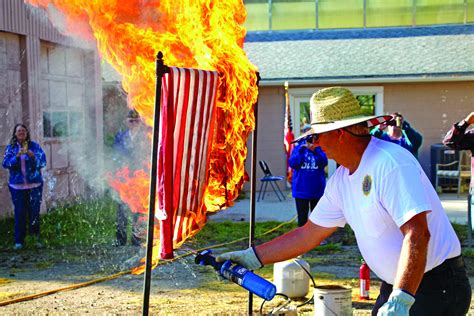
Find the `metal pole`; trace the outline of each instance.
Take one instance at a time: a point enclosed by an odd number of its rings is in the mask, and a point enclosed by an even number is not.
[[[257,139],[258,117],[258,99],[254,106],[255,128],[252,134],[252,140],[251,138],[252,148],[251,173],[251,179],[250,202],[249,229],[249,247],[252,247],[254,244],[255,228],[255,211],[256,203],[255,205],[256,189],[256,180],[257,158]],[[252,292],[249,292],[248,301],[248,315],[252,315],[253,305],[253,296]],[[257,79],[257,88],[260,80],[260,76],[258,72],[256,73]]]
[[[471,248],[472,246],[472,203],[472,195],[470,192],[467,197],[468,207],[468,215],[467,213],[468,219],[467,226],[468,247]]]
[[[161,95],[162,77],[165,72],[167,72],[167,69],[163,62],[163,55],[161,51],[157,53],[156,66],[156,86],[154,110],[153,139],[152,140],[151,164],[150,179],[149,204],[148,221],[148,229],[146,251],[146,258],[144,280],[142,316],[148,316],[149,312],[149,303],[151,279],[152,255],[153,249],[154,227],[156,192],[156,186],[157,182],[156,178],[157,170],[158,143],[159,139],[159,125],[160,113]]]

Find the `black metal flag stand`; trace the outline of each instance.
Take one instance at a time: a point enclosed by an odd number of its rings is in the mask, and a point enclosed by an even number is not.
[[[252,134],[252,149],[251,172],[251,178],[250,201],[249,228],[249,247],[252,247],[254,244],[255,230],[255,211],[256,207],[255,203],[256,189],[257,149],[257,137],[258,115],[258,99],[254,106],[255,128]],[[248,315],[252,315],[253,303],[253,296],[252,292],[249,292],[248,301]],[[259,72],[256,73],[257,79],[256,83],[258,88],[260,77]]]
[[[151,280],[151,273],[153,248],[154,232],[155,209],[157,176],[157,161],[158,153],[159,131],[159,127],[161,103],[161,95],[162,79],[163,75],[169,71],[168,67],[164,65],[162,52],[160,50],[157,55],[156,64],[156,91],[154,109],[154,119],[152,145],[150,179],[149,204],[148,223],[148,229],[146,249],[146,256],[144,280],[142,315],[147,316],[149,313],[149,304]]]
[[[157,164],[158,154],[159,132],[159,126],[161,103],[161,98],[162,78],[165,73],[169,72],[169,68],[164,64],[162,51],[157,53],[156,66],[156,89],[154,109],[154,119],[152,143],[150,181],[149,198],[148,229],[146,248],[146,255],[144,281],[142,315],[149,316],[149,307],[153,253],[154,230],[157,177]],[[255,128],[252,134],[252,150],[251,173],[250,209],[249,222],[249,246],[254,246],[255,224],[255,205],[256,183],[257,146],[258,100],[254,106]],[[253,294],[249,291],[248,306],[248,314],[252,316],[253,302]],[[257,71],[257,87],[260,80],[259,73]]]

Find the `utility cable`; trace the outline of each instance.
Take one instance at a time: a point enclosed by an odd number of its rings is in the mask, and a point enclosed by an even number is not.
[[[124,275],[131,274],[133,269],[128,269],[130,270],[123,271],[104,277],[85,282],[51,290],[21,297],[10,300],[0,302],[0,306],[5,306],[21,302],[27,301],[46,296],[60,292],[63,292],[80,288],[88,286],[94,284],[110,280],[115,279]],[[213,245],[199,249],[188,252],[168,260],[162,260],[158,262],[156,266],[170,263],[195,254],[203,250],[216,248],[225,246],[239,242],[248,239],[248,237],[243,237],[229,242],[226,242]],[[271,233],[278,229],[295,221],[296,220],[296,216],[286,222],[284,222],[269,230],[257,236],[258,237],[262,237]]]

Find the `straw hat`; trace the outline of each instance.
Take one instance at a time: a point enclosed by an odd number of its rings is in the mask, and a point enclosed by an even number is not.
[[[298,141],[310,135],[324,133],[368,121],[366,126],[371,127],[377,125],[391,119],[391,116],[368,116],[364,115],[361,107],[358,101],[349,89],[342,87],[328,87],[320,90],[313,94],[310,101],[311,119],[311,129],[296,139]]]

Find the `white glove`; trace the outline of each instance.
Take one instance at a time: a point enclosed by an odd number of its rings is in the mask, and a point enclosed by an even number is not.
[[[255,270],[263,267],[263,264],[261,263],[254,250],[253,247],[247,248],[249,249],[244,250],[224,253],[216,257],[216,262],[223,262],[229,260],[233,262],[241,265],[249,270]]]
[[[379,310],[377,316],[409,316],[409,311],[411,307],[415,303],[415,298],[411,295],[405,292],[400,289],[394,289],[390,295],[388,300]]]

